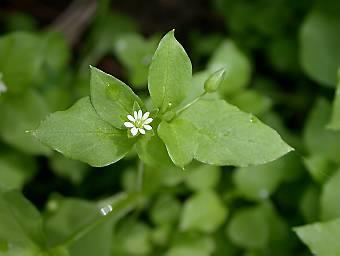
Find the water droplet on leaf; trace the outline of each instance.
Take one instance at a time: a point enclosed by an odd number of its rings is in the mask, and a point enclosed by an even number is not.
[[[113,209],[111,205],[108,205],[100,209],[101,214],[105,216],[113,210]]]
[[[250,119],[251,124],[252,123],[256,123],[257,122],[257,118],[255,116],[251,116]]]

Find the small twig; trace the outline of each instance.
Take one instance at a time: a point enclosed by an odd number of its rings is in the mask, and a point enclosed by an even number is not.
[[[64,12],[51,24],[50,28],[57,31],[61,32],[65,37],[70,44],[73,45],[79,40],[83,32],[84,32],[96,10],[97,2],[96,0],[74,0]]]

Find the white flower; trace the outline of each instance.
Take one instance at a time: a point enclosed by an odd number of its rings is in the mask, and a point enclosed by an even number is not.
[[[131,115],[127,115],[127,117],[130,122],[126,122],[125,121],[124,126],[131,129],[130,131],[131,131],[132,136],[136,136],[139,133],[144,135],[147,132],[144,130],[152,130],[151,124],[150,126],[149,124],[154,120],[151,118],[149,118],[150,112],[146,112],[143,116],[142,110],[137,111],[134,111],[133,116]]]

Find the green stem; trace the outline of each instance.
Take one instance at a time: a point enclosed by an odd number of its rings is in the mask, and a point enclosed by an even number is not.
[[[69,247],[90,232],[100,225],[113,219],[118,219],[124,216],[136,206],[140,196],[138,193],[131,193],[111,205],[113,210],[105,216],[98,216],[95,220],[76,231],[70,236],[62,243],[55,247]]]
[[[194,104],[207,94],[207,92],[204,92],[196,98],[191,102],[182,107],[176,111],[176,116],[178,115],[188,108]]]

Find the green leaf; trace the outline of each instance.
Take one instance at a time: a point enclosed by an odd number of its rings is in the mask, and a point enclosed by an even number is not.
[[[312,184],[310,184],[303,193],[300,201],[299,208],[300,211],[306,222],[308,223],[316,221],[319,219],[320,203],[320,189],[316,186]]]
[[[304,161],[306,168],[314,180],[315,181],[321,184],[325,182],[332,174],[336,169],[336,164],[325,157],[326,156],[320,155],[312,155],[304,159]]]
[[[339,153],[340,151],[340,132],[338,131],[327,130],[326,127],[330,117],[331,107],[328,101],[322,98],[319,98],[314,105],[310,114],[306,122],[304,132],[304,141],[307,149],[310,154],[322,156],[335,162],[340,163]]]
[[[138,102],[139,106],[143,106],[142,102],[136,94],[125,84],[121,81],[110,75],[94,67],[91,67],[91,79],[90,83],[91,87],[91,101],[95,110],[101,118],[118,129],[122,128],[124,122],[128,121],[127,116],[129,114],[133,114],[133,110],[134,102]]]
[[[48,233],[49,243],[52,246],[61,244],[70,249],[71,256],[88,256],[97,254],[102,255],[111,255],[111,243],[113,224],[115,223],[135,207],[140,198],[139,194],[129,193],[131,194],[121,193],[96,203],[77,199],[65,199],[55,203],[55,206],[47,216],[46,223],[46,229]],[[103,208],[108,209],[109,204],[111,211],[106,211],[106,214],[103,213]]]
[[[196,247],[191,248],[190,246],[177,246],[172,248],[164,255],[167,256],[207,256],[212,255],[209,253],[201,250],[201,248],[194,248]]]
[[[19,153],[15,152],[7,152],[0,155],[0,188],[7,190],[14,189],[22,189],[23,185],[32,177],[36,170],[36,165],[35,160],[31,158]]]
[[[149,64],[151,63],[152,56],[154,53],[157,47],[158,40],[154,40],[157,38],[152,38],[148,40],[145,39],[140,35],[136,33],[130,33],[119,37],[114,46],[114,51],[117,57],[120,61],[126,68],[128,72],[129,81],[133,86],[138,87],[142,87],[147,84]]]
[[[160,108],[162,112],[177,106],[184,100],[191,86],[192,71],[191,62],[184,49],[174,37],[174,29],[165,35],[160,42],[152,60],[149,71],[148,83],[148,87],[154,106]]]
[[[195,191],[197,191],[211,189],[215,188],[220,180],[221,176],[221,171],[220,167],[202,164],[197,165],[199,166],[189,167],[188,170],[184,170],[187,172],[188,171],[185,182],[189,188]]]
[[[333,108],[332,113],[331,120],[328,126],[330,129],[339,130],[340,130],[340,69],[339,67],[337,77],[338,82],[334,100],[333,104]]]
[[[37,35],[26,32],[14,32],[0,38],[0,72],[3,73],[3,79],[9,90],[13,92],[18,92],[25,88],[35,85],[41,80],[41,69],[44,61],[43,46],[44,48],[43,42]]]
[[[249,249],[264,249],[274,255],[290,255],[290,253],[281,253],[285,251],[288,251],[291,246],[290,241],[289,230],[287,225],[276,212],[272,205],[267,202],[265,202],[258,205],[241,209],[235,212],[227,228],[227,232],[232,242],[241,247]]]
[[[271,108],[272,104],[272,100],[268,97],[254,90],[246,90],[231,96],[233,97],[227,99],[227,101],[230,103],[236,106],[242,110],[243,111],[254,114],[254,115],[258,115],[262,114],[266,112]]]
[[[231,219],[228,227],[227,228],[227,232],[231,240],[237,245],[245,248],[254,249],[264,248],[267,244],[269,239],[270,232],[267,223],[267,219],[261,206],[255,206],[257,207],[246,208],[238,210],[235,214]]]
[[[45,240],[45,236],[43,232],[43,223],[40,215],[36,208],[18,192],[14,190],[5,192],[0,191],[0,241],[5,241],[12,245],[13,249],[18,248],[33,249],[39,247],[43,247],[46,245]]]
[[[294,229],[298,236],[309,248],[313,254],[320,256],[336,256],[340,255],[340,243],[338,242],[340,235],[340,219],[336,219],[331,221],[321,223],[317,223],[303,226],[295,228]]]
[[[181,119],[175,119],[169,123],[162,121],[158,127],[158,134],[165,144],[170,157],[174,164],[182,168],[186,165],[190,163],[194,157],[198,147],[197,139],[197,135],[195,127],[189,122],[185,120]]]
[[[174,240],[171,247],[165,254],[165,256],[208,256],[213,254],[215,250],[215,244],[212,235],[204,235],[197,233],[188,232],[186,233],[178,233],[174,235]]]
[[[165,247],[168,244],[172,234],[172,232],[174,228],[172,224],[163,224],[158,226],[153,229],[151,235],[151,239],[153,243],[154,244],[161,247]]]
[[[104,218],[100,214],[99,208],[93,203],[84,200],[76,199],[65,199],[58,202],[57,210],[49,214],[47,218],[45,224],[50,244],[53,245],[61,244],[75,232],[92,222],[100,218]],[[69,246],[70,254],[72,256],[88,256],[96,254],[106,256],[110,255],[113,222],[111,221],[101,224],[86,234],[74,243]]]
[[[231,94],[236,92],[247,86],[249,82],[251,75],[251,69],[250,62],[246,55],[239,49],[233,41],[229,40],[224,40],[220,45],[215,51],[212,56],[209,62],[207,67],[210,72],[214,72],[222,68],[225,69],[224,79],[222,83],[219,87],[219,91],[223,94]]]
[[[338,13],[333,14],[316,9],[314,9],[306,18],[300,30],[300,43],[301,47],[300,56],[302,62],[302,66],[305,72],[314,80],[324,85],[331,86],[335,86],[336,82],[336,76],[337,70],[340,65],[340,36],[339,32],[340,20]]]
[[[133,220],[128,219],[127,221],[123,221],[122,225],[117,228],[115,228],[113,240],[113,255],[150,255],[152,250],[151,237],[151,230],[149,226],[142,222],[138,222]]]
[[[49,32],[45,34],[44,34],[42,38],[44,46],[44,65],[46,65],[49,69],[56,70],[62,70],[68,65],[70,58],[71,53],[70,48],[66,41],[65,37],[61,34],[56,32]]]
[[[24,93],[14,95],[6,94],[0,104],[0,113],[1,117],[0,128],[0,135],[5,142],[14,147],[26,153],[35,155],[40,154],[46,154],[51,153],[49,149],[40,143],[29,134],[26,131],[34,129],[39,125],[40,120],[46,117],[49,112],[46,103],[39,93],[32,90],[29,90]]]
[[[260,201],[266,199],[274,192],[275,192],[279,185],[287,179],[289,179],[290,173],[294,173],[292,175],[296,173],[301,169],[301,165],[299,161],[297,163],[297,156],[294,157],[292,154],[288,154],[283,157],[277,160],[263,165],[246,167],[244,168],[238,168],[234,173],[233,180],[235,184],[237,190],[240,195],[246,199],[251,200]]]
[[[181,230],[194,230],[203,232],[207,233],[211,233],[217,230],[222,224],[225,220],[227,216],[228,212],[227,208],[217,194],[213,191],[209,190],[199,192],[191,197],[185,202],[180,224]]]
[[[164,144],[161,140],[157,135],[152,136],[148,135],[146,135],[141,138],[140,138],[136,144],[136,150],[141,160],[148,165],[155,167],[160,167],[158,166],[165,167],[173,165],[169,157]]]
[[[157,199],[150,211],[150,215],[151,219],[155,225],[161,225],[169,223],[175,223],[178,219],[180,214],[181,206],[180,202],[174,197],[168,194],[161,194]]]
[[[120,160],[131,148],[134,140],[127,137],[126,131],[119,130],[113,127],[101,119],[97,114],[91,104],[90,99],[87,97],[81,99],[68,110],[56,112],[48,116],[46,120],[42,122],[39,128],[32,133],[37,137],[40,141],[58,151],[68,157],[73,159],[82,161],[94,166],[105,166]]]
[[[219,165],[224,165],[245,166],[265,163],[276,159],[292,150],[281,138],[277,132],[265,125],[255,117],[253,115],[242,112],[238,109],[222,100],[200,100],[182,112],[177,118],[172,121],[183,120],[192,124],[195,129],[191,130],[191,134],[187,142],[183,136],[184,145],[198,144],[195,151],[195,147],[187,147],[187,150],[194,150],[191,152],[184,153],[192,156],[197,160],[208,164]],[[165,142],[170,156],[182,155],[184,152],[178,153],[176,148],[171,147]],[[186,132],[182,127],[172,126],[172,129],[177,129],[172,133],[179,134]],[[191,138],[196,138],[193,142]]]
[[[73,184],[80,184],[89,170],[89,166],[86,164],[82,162],[66,158],[63,155],[59,154],[55,154],[51,157],[50,162],[50,166],[52,170],[53,171],[58,175],[62,177],[68,178]]]
[[[337,171],[334,175],[330,177],[328,181],[324,184],[322,191],[321,198],[321,219],[324,220],[329,220],[333,219],[338,218],[340,217],[340,206],[338,202],[340,193],[340,171]]]

